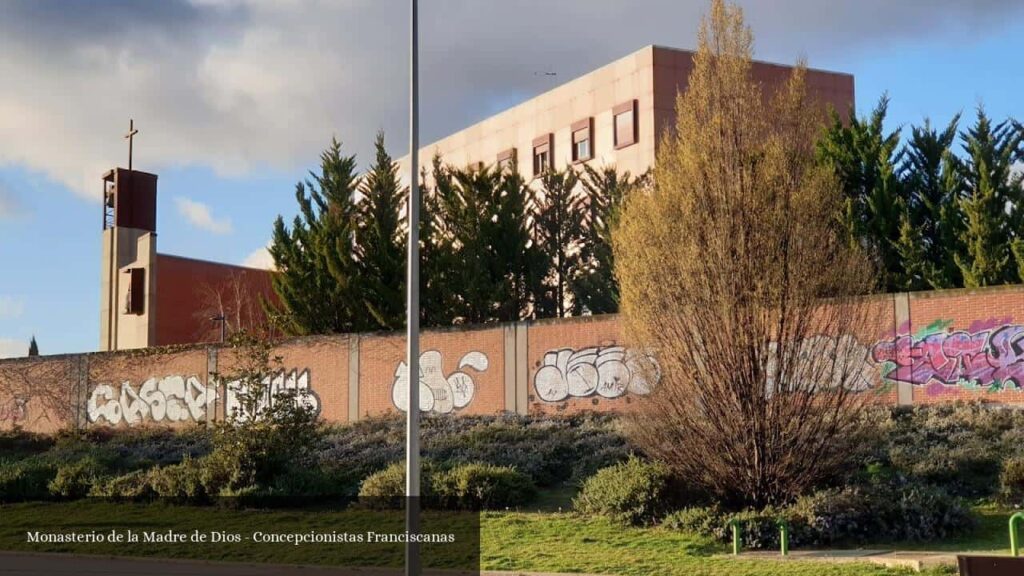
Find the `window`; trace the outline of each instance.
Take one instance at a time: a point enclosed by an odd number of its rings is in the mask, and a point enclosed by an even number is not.
[[[637,143],[636,107],[636,99],[613,107],[614,127],[614,147],[618,149]]]
[[[551,133],[533,140],[533,173],[534,177],[539,176],[551,168],[552,168],[552,142],[553,136]]]
[[[130,268],[124,272],[129,275],[129,282],[127,296],[125,306],[125,313],[140,315],[144,313],[145,287],[145,270],[142,268]]]
[[[592,118],[588,118],[574,123],[571,128],[572,132],[572,160],[575,162],[580,162],[588,160],[593,157],[592,132]]]
[[[511,169],[516,160],[516,148],[511,148],[500,152],[497,156],[497,163],[499,171],[504,171],[507,169]]]

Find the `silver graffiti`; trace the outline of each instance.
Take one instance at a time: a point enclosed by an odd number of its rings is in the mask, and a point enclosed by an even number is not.
[[[653,386],[657,384],[661,377],[660,368],[652,356],[625,349],[622,345],[603,347],[590,347],[578,350],[567,348],[547,352],[539,369],[534,377],[534,387],[540,399],[547,402],[559,402],[571,397],[586,397],[596,395],[610,399],[620,397],[627,393],[642,395],[649,394]]]
[[[310,372],[307,368],[300,372],[294,369],[289,371],[281,371],[274,375],[264,378],[262,384],[264,389],[261,397],[254,408],[257,414],[267,409],[283,398],[295,402],[298,407],[308,410],[317,417],[322,409],[320,398],[312,388]],[[226,383],[226,392],[225,409],[228,416],[236,421],[247,421],[251,416],[244,405],[245,400],[246,386],[236,380]]]
[[[130,425],[145,421],[166,422],[204,421],[216,400],[217,394],[213,388],[208,388],[195,376],[170,376],[162,378],[149,378],[136,390],[129,381],[123,382],[117,390],[113,384],[99,384],[93,389],[87,404],[87,416],[90,422],[106,422],[113,425],[123,422]]]
[[[462,356],[458,363],[457,371],[446,376],[443,371],[441,352],[434,350],[422,352],[420,358],[419,397],[420,411],[425,412],[432,412],[444,414],[467,406],[473,398],[476,386],[472,376],[462,370],[467,367],[479,372],[486,371],[489,364],[487,356],[481,352],[471,351]],[[401,411],[406,411],[408,406],[407,396],[409,383],[408,367],[403,360],[396,369],[392,390],[393,403]]]

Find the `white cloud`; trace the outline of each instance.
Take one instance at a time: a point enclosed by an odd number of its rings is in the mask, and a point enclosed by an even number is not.
[[[24,311],[24,303],[23,299],[0,295],[0,319],[10,319],[20,317]]]
[[[275,267],[273,259],[269,252],[267,247],[261,247],[249,254],[243,261],[241,265],[246,267],[270,270],[274,270]]]
[[[175,200],[179,213],[186,218],[188,222],[197,228],[216,234],[227,234],[231,233],[233,229],[230,218],[215,218],[209,206],[203,203],[183,197],[176,197]]]
[[[0,358],[11,358],[27,356],[29,343],[23,341],[6,338],[0,338]]]
[[[158,2],[17,0],[6,2],[0,24],[0,164],[11,163],[42,172],[87,197],[98,198],[100,173],[127,160],[123,135],[130,116],[136,120],[135,167],[158,172],[165,166],[209,166],[222,175],[242,174],[259,167],[294,169],[312,164],[333,133],[364,160],[372,151],[373,133],[383,128],[396,156],[405,155],[408,61],[406,3],[365,0],[162,0]],[[649,44],[693,47],[698,19],[707,7],[707,0],[519,0],[512,2],[432,0],[421,9],[421,102],[424,144],[518,101]],[[1024,8],[1020,0],[934,0],[930,2],[893,2],[889,0],[741,0],[758,39],[759,58],[790,61],[806,53],[810,65],[858,50],[895,50],[904,42],[959,43],[985,37],[1016,21]],[[535,75],[538,70],[558,72],[555,79]]]

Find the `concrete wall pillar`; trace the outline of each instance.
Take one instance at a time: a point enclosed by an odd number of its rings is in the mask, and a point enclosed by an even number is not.
[[[505,408],[505,412],[526,415],[528,411],[528,375],[529,369],[527,352],[529,323],[524,321],[503,324],[503,337]]]
[[[360,374],[359,359],[360,337],[358,334],[351,334],[348,339],[348,372],[347,381],[348,403],[348,422],[354,422],[359,420],[359,384]]]
[[[210,346],[207,350],[207,374],[205,386],[208,394],[215,394],[212,409],[206,409],[206,423],[209,427],[216,422],[221,408],[226,402],[226,391],[222,390],[217,374],[218,368],[218,348]]]
[[[894,308],[894,336],[898,339],[900,328],[905,325],[909,326],[911,320],[910,311],[910,298],[909,293],[902,292],[893,294]],[[909,406],[913,404],[913,384],[905,382],[897,382],[897,406]]]

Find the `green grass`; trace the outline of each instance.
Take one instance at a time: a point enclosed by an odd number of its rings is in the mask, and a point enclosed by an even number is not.
[[[189,533],[194,530],[249,534],[257,530],[273,533],[384,530],[401,528],[401,515],[382,523],[380,515],[359,511],[262,511],[162,505],[119,504],[91,501],[64,503],[33,503],[0,506],[0,549],[45,552],[67,552],[233,561],[369,566],[396,565],[401,561],[401,545],[390,548],[328,545],[257,544],[247,540],[237,544],[213,543],[166,544],[155,543],[109,544],[32,544],[25,541],[26,530],[59,531],[172,530]],[[705,539],[658,528],[624,528],[603,519],[588,519],[569,514],[547,513],[488,513],[483,514],[481,564],[483,569],[582,572],[625,575],[748,576],[880,576],[907,573],[866,564],[829,565],[816,563],[759,561],[738,561],[722,556],[726,548]],[[442,558],[433,565],[450,565],[450,559]],[[978,542],[994,542],[994,532]],[[939,571],[930,574],[948,574],[953,572]]]

